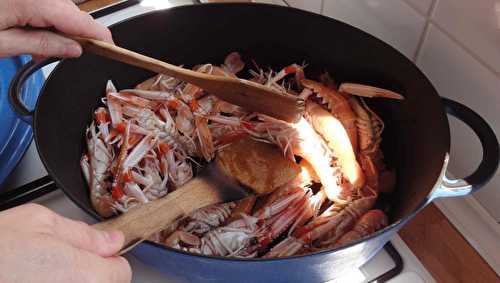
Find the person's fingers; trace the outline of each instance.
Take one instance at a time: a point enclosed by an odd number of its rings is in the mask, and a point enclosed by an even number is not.
[[[125,258],[121,257],[114,257],[108,258],[103,259],[104,263],[101,267],[106,267],[106,271],[103,271],[103,273],[107,278],[101,282],[119,283],[127,283],[131,282],[132,276],[132,271],[129,262]]]
[[[67,34],[93,38],[106,41],[113,43],[111,34],[108,28],[94,20],[90,15],[82,11],[70,0],[38,0],[34,1],[20,0],[4,0],[0,2],[0,30],[18,26],[45,27],[53,27],[62,32]],[[8,13],[1,13],[8,10]]]
[[[38,63],[42,61],[47,58],[47,57],[39,55],[32,55],[32,60],[36,62],[37,63]]]
[[[4,1],[0,1],[0,30],[6,29],[13,26],[17,24],[18,20],[17,17],[18,13],[19,15],[18,8],[21,4],[22,1],[10,0],[2,0]]]
[[[112,256],[120,250],[124,243],[124,236],[122,232],[118,231],[102,231],[94,228],[83,222],[73,220],[59,216],[57,216],[53,222],[52,230],[55,237],[64,241],[75,247],[91,252],[104,257]]]
[[[93,38],[110,42],[112,43],[112,37],[108,28],[94,20],[90,15],[78,9],[78,7],[72,2],[68,0],[61,0],[57,1],[51,0],[39,0],[40,4],[23,7],[26,11],[26,13],[33,16],[22,24],[37,27],[43,27],[52,26],[63,33]],[[43,5],[45,1],[46,5]]]
[[[82,282],[109,283],[127,283],[131,282],[132,273],[130,265],[126,259],[122,257],[114,257],[104,258],[82,252],[78,254],[79,262],[76,266],[80,266],[84,274],[81,275]]]
[[[81,55],[82,49],[80,45],[75,41],[47,31],[41,31],[25,30],[17,28],[13,28],[1,31],[0,32],[0,57],[6,57],[21,54],[32,54],[36,56],[57,57],[77,57]]]
[[[67,34],[93,38],[113,43],[112,35],[109,29],[105,26],[94,20],[89,14],[78,9],[78,7],[71,1],[67,0],[66,5],[62,5],[62,11],[53,11],[52,18],[50,18],[51,24],[57,29]],[[71,24],[68,24],[67,16],[73,16]]]
[[[124,243],[124,237],[123,233],[119,231],[109,232],[98,230],[81,221],[76,221],[62,216],[52,211],[45,207],[31,203],[12,208],[3,212],[6,218],[16,222],[16,219],[27,219],[26,225],[14,226],[18,230],[24,230],[42,235],[48,235],[76,248],[88,251],[103,257],[107,257],[115,254],[120,250]],[[11,226],[9,220],[2,225]]]

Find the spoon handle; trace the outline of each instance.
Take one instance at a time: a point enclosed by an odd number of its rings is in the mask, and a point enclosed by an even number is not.
[[[125,213],[113,218],[93,225],[94,228],[107,231],[114,230],[119,230],[123,232],[125,237],[125,241],[124,245],[118,254],[122,255],[152,235],[166,228],[175,221],[187,215],[196,209],[221,202],[222,200],[216,189],[213,188],[213,184],[203,179],[195,178],[190,181],[177,190],[170,193],[164,197],[138,206],[131,209]]]
[[[157,73],[161,73],[195,85],[216,96],[223,100],[242,107],[251,111],[262,113],[288,122],[297,122],[304,112],[305,104],[303,100],[297,96],[291,95],[251,81],[225,76],[217,76],[198,72],[170,64],[126,49],[109,43],[93,39],[72,36],[68,36],[80,43],[85,51],[101,56],[138,67]]]
[[[193,84],[198,84],[207,78],[216,77],[216,76],[204,74],[188,69],[183,68],[146,56],[124,48],[103,41],[75,36],[67,36],[80,43],[85,51],[101,56],[121,62],[139,67],[153,72],[165,74]]]

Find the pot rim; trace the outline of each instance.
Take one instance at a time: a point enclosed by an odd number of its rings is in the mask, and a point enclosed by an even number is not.
[[[386,233],[396,230],[410,220],[429,203],[434,199],[433,195],[436,190],[440,188],[442,182],[445,175],[449,158],[449,152],[450,142],[448,133],[448,144],[447,149],[444,153],[444,162],[440,173],[434,185],[427,196],[420,202],[416,208],[405,216],[382,229],[362,238],[340,247],[318,251],[302,255],[296,255],[273,258],[235,258],[219,256],[210,256],[192,253],[176,249],[159,244],[149,240],[144,241],[137,246],[148,245],[165,251],[195,258],[217,260],[223,262],[232,262],[236,261],[245,262],[260,262],[264,263],[268,262],[298,260],[307,257],[321,256],[353,247],[363,242],[368,241]],[[378,38],[362,30],[341,21],[322,15],[288,6],[281,6],[265,3],[204,3],[199,5],[182,5],[160,10],[151,11],[128,18],[115,23],[109,26],[110,29],[121,24],[154,14],[160,14],[168,11],[180,9],[192,9],[203,5],[228,6],[271,6],[281,10],[285,9],[292,10],[296,13],[319,17],[329,21],[333,21],[339,24],[348,26],[353,29],[382,43],[387,48],[389,48],[402,55],[400,51]],[[98,221],[104,220],[94,210],[84,205],[68,191],[51,168],[47,164],[45,158],[40,158],[44,166],[56,184],[70,200],[94,219]],[[33,117],[33,126],[35,134],[35,141],[38,154],[42,157],[40,148],[37,137],[38,135],[37,126],[38,116],[38,104],[40,100],[39,98],[35,106],[35,111]],[[76,60],[71,58],[61,60],[47,78],[44,83],[39,96],[43,95],[47,83],[58,71],[66,60]],[[422,73],[415,64],[407,58],[403,56],[410,64],[417,68],[418,72]],[[448,119],[445,119],[448,132],[450,132]],[[442,107],[442,115],[446,116],[443,105]]]

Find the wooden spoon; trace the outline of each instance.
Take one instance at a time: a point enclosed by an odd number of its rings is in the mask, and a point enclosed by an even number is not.
[[[285,159],[278,148],[269,144],[255,141],[249,138],[245,138],[228,146],[218,153],[215,160],[206,167],[192,180],[163,198],[140,205],[117,217],[94,225],[95,228],[106,230],[121,230],[125,236],[125,244],[119,254],[123,254],[139,243],[148,238],[155,233],[163,230],[174,221],[187,215],[197,209],[214,204],[238,200],[252,194],[259,195],[270,193],[278,187],[290,181],[298,175],[300,171],[299,165],[289,160]]]
[[[242,79],[205,74],[166,63],[156,59],[98,40],[73,36],[68,36],[81,44],[84,51],[149,70],[154,72],[168,75],[197,86],[218,97],[223,100],[242,107],[251,111],[262,113],[288,122],[298,122],[304,111],[305,105],[304,100],[296,96],[291,95],[285,92],[281,92],[257,83]]]

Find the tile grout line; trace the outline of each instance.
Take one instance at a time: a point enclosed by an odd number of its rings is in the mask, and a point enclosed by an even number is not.
[[[400,2],[403,2],[401,3],[406,5],[422,16],[426,18],[427,18],[428,14],[428,12],[424,13],[421,11],[413,4],[412,3],[405,0]],[[432,0],[435,1],[437,0]],[[432,3],[431,4],[432,6]]]
[[[433,0],[429,9],[427,13],[423,13],[411,4],[405,1],[401,1],[417,13],[425,18],[425,24],[422,33],[419,38],[415,52],[411,59],[415,64],[417,61],[421,53],[424,42],[428,35],[431,24],[447,36],[451,40],[461,48],[481,65],[491,72],[496,77],[500,80],[500,72],[496,70],[492,67],[465,45],[457,39],[445,29],[433,20],[432,21],[432,16],[435,11],[437,4],[437,0]],[[320,13],[323,14],[325,1],[323,0],[321,2]],[[291,6],[287,0],[282,0],[287,6]]]
[[[412,61],[416,64],[418,58],[421,52],[421,50],[426,39],[428,34],[429,28],[431,22],[431,18],[435,9],[437,5],[437,0],[433,0],[429,9],[425,15],[425,22],[424,27],[422,31],[422,33],[417,44],[417,47],[413,56]],[[412,7],[411,5],[408,6]]]
[[[493,73],[493,75],[500,79],[500,72],[496,70],[487,63],[464,44],[461,42],[439,24],[432,20],[429,20],[429,22],[447,37],[454,43],[456,44],[464,51],[474,59],[481,65],[491,72]]]
[[[422,47],[424,43],[428,33],[430,24],[430,20],[427,18],[425,21],[424,27],[418,41],[417,46],[415,50],[414,54],[412,57],[412,61],[416,64],[418,58],[421,52]]]
[[[412,59],[415,64],[421,53],[422,47],[428,34],[429,29],[431,24],[435,27],[454,43],[456,44],[469,55],[481,65],[491,72],[492,72],[494,76],[500,79],[500,72],[496,70],[487,63],[464,44],[456,38],[443,27],[432,19],[433,14],[437,5],[437,0],[433,0],[429,9],[429,11],[425,17],[426,21],[422,34],[419,39],[415,53]],[[414,6],[410,4],[405,1],[402,2],[405,3],[410,7],[415,10],[421,15],[423,14],[417,10]]]

